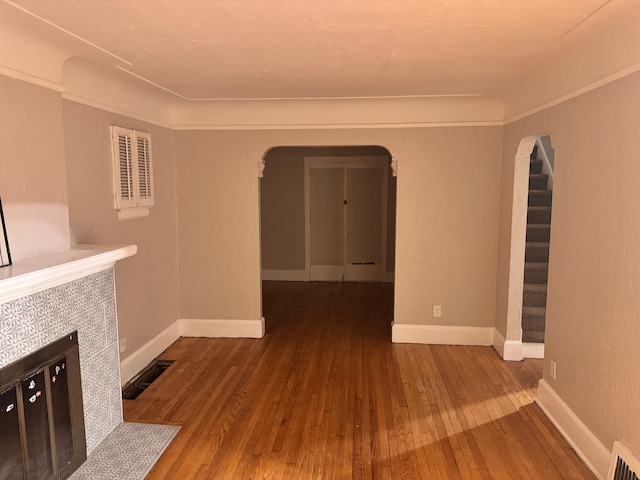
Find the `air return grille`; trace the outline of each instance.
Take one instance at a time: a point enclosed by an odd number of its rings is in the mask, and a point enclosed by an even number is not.
[[[612,454],[612,458],[609,470],[609,474],[607,478],[610,480],[639,480],[640,468],[640,462],[632,455],[630,451],[619,442],[615,442]]]

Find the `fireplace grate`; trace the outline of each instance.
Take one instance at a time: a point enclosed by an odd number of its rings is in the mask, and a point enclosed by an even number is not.
[[[173,362],[173,360],[160,360],[156,359],[144,369],[123,387],[123,399],[134,400],[160,376]]]

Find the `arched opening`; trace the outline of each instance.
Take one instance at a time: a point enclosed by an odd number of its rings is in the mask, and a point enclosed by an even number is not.
[[[543,358],[546,314],[547,282],[549,261],[554,153],[549,135],[533,135],[522,139],[515,157],[512,205],[510,264],[509,275],[509,293],[507,307],[507,333],[503,357],[507,360],[520,360],[524,358]]]
[[[361,282],[393,283],[395,262],[396,177],[391,167],[391,154],[386,148],[378,146],[293,147],[283,146],[269,149],[264,156],[264,168],[260,183],[260,240],[261,274],[263,282]]]

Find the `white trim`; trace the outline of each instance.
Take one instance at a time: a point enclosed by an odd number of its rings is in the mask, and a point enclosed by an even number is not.
[[[195,337],[230,338],[263,338],[265,331],[265,320],[262,318],[258,320],[242,320],[220,319],[180,319],[182,336]]]
[[[128,220],[132,219],[141,218],[149,215],[150,211],[149,207],[129,207],[127,208],[122,208],[117,211],[119,221],[120,220]]]
[[[273,281],[308,281],[308,276],[306,270],[276,270],[266,269],[262,271],[262,280]]]
[[[507,125],[555,106],[608,84],[640,71],[640,63],[636,63],[594,82],[556,98],[541,105],[530,109],[522,113],[504,120],[502,125]]]
[[[493,337],[494,327],[488,327],[451,326],[439,325],[422,325],[400,324],[392,322],[392,343],[434,344],[457,345],[468,345],[491,346]]]
[[[386,123],[362,123],[340,124],[270,124],[206,125],[198,124],[172,125],[174,130],[240,130],[312,130],[321,129],[325,130],[340,129],[387,129],[410,128],[435,128],[458,127],[483,127],[504,126],[504,121],[467,121],[433,122],[408,122]]]
[[[71,249],[47,255],[17,261],[13,265],[0,269],[0,304],[44,290],[112,267],[116,261],[132,256],[137,252],[137,245],[121,246],[87,245],[81,245]]]
[[[9,77],[22,81],[46,88],[58,92],[65,92],[65,87],[60,84],[44,79],[25,73],[14,70],[5,66],[0,65],[0,74]]]
[[[109,112],[124,116],[168,129],[175,130],[175,126],[157,119],[115,106],[94,100],[64,91],[62,93],[62,99],[70,101]]]
[[[265,319],[254,320],[182,319],[176,321],[120,362],[121,378],[121,384],[123,385],[130,380],[180,337],[239,338],[263,338],[265,330]]]
[[[523,353],[524,358],[540,359],[544,358],[545,347],[545,343],[522,343]]]
[[[507,341],[497,329],[494,329],[493,336],[493,346],[503,360],[508,361],[520,361],[524,359],[523,349],[523,345],[521,341]]]
[[[180,322],[176,321],[157,335],[120,362],[121,378],[121,386],[129,381],[142,370],[181,336]]]
[[[537,397],[535,401],[568,442],[582,460],[599,480],[605,480],[608,471],[611,452],[607,449],[551,387],[543,378],[539,383]]]
[[[514,160],[513,185],[509,255],[509,270],[508,274],[506,339],[511,341],[520,342],[522,338],[522,314],[526,239],[528,192],[530,161],[530,155],[538,138],[537,134],[522,138],[520,142]]]

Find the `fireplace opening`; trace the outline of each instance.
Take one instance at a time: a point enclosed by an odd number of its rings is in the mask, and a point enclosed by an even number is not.
[[[4,441],[0,451],[0,479],[67,479],[86,459],[86,449],[77,332],[74,332],[15,362],[0,369],[0,435]]]

